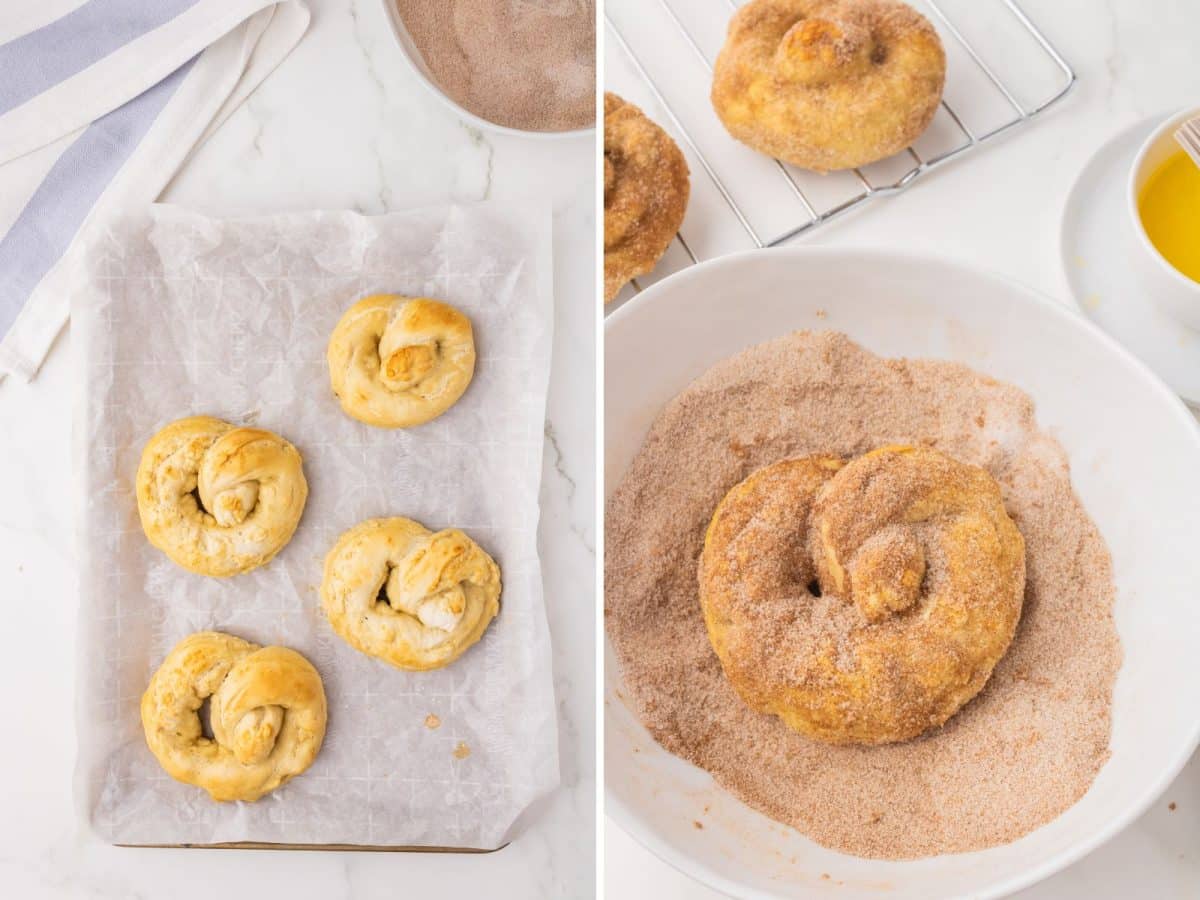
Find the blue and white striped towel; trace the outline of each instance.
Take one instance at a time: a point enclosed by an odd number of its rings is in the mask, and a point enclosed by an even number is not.
[[[300,41],[310,17],[301,0],[0,0],[0,379],[10,373],[32,378],[69,315],[70,248],[85,225],[122,208],[154,201],[190,154]]]

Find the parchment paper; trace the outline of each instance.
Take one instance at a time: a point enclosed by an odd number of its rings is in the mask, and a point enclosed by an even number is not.
[[[84,283],[73,301],[72,335],[83,393],[76,419],[81,511],[79,750],[76,795],[94,829],[112,843],[202,843],[248,841],[496,848],[510,838],[518,814],[558,781],[557,739],[548,636],[536,544],[544,412],[552,331],[548,216],[457,206],[370,218],[338,211],[219,221],[167,206],[118,222],[94,239],[86,254]],[[322,675],[329,703],[328,733],[313,767],[258,803],[215,804],[202,790],[170,780],[144,745],[139,698],[168,649],[187,634],[206,628],[226,631],[259,643],[288,645],[306,655]],[[301,524],[289,545],[267,566],[229,580],[188,574],[148,544],[138,520],[133,481],[143,445],[161,425],[194,413],[278,431],[301,450],[310,493]],[[368,516],[411,516],[431,528],[461,527],[495,557],[503,574],[502,610],[479,644],[448,668],[428,673],[405,673],[351,649],[332,632],[319,606],[322,559],[339,534]],[[408,430],[370,429],[343,414],[330,389],[324,356],[327,337],[349,304],[374,291],[434,296],[460,307],[473,321],[479,355],[474,380],[461,402],[432,423]]]

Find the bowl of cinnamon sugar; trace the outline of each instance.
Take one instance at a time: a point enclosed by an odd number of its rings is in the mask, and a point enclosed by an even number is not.
[[[593,134],[596,120],[596,0],[382,0],[397,45],[419,81],[450,110],[476,127],[498,133],[538,139],[561,139]]]
[[[1139,361],[1072,309],[1008,279],[942,259],[884,251],[794,248],[732,255],[691,267],[650,287],[605,321],[605,772],[607,813],[650,850],[698,880],[739,898],[993,898],[1024,888],[1079,859],[1115,835],[1158,799],[1200,743],[1200,606],[1193,595],[1200,580],[1200,427],[1181,401]],[[912,739],[876,745],[822,743],[751,707],[727,678],[707,632],[696,571],[714,508],[742,479],[779,461],[822,454],[850,460],[895,443],[929,447],[992,475],[1025,547],[1024,599],[1015,635],[981,691],[944,722]],[[783,629],[764,632],[760,646],[773,661],[787,656],[795,631],[819,638],[842,617],[797,575],[793,593],[752,598],[779,607]],[[803,570],[802,547],[783,573]],[[783,658],[779,677],[801,679]],[[757,528],[783,527],[764,513]]]

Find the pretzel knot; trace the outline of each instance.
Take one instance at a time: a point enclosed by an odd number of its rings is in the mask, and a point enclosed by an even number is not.
[[[733,16],[725,43],[715,64],[711,98],[715,111],[731,135],[757,151],[817,172],[861,167],[903,150],[929,126],[940,102],[945,78],[945,54],[936,31],[925,18],[901,0],[751,0]]]
[[[286,647],[263,647],[220,632],[199,632],[176,644],[153,676],[141,702],[142,723],[149,748],[167,773],[182,782],[204,788],[215,801],[255,801],[312,765],[322,743],[326,724],[326,700],[320,675],[302,655]],[[205,699],[210,701],[209,715],[212,737],[205,737],[199,713]]]
[[[328,344],[327,357],[332,388],[344,411],[351,417],[372,426],[388,428],[408,427],[425,423],[442,414],[464,394],[473,376],[476,356],[471,323],[465,315],[453,307],[436,300],[395,295],[375,295],[362,299],[347,310],[335,327]]]
[[[300,453],[284,439],[266,430],[238,427],[214,418],[198,416],[177,420],[156,433],[144,448],[136,478],[138,507],[143,529],[151,543],[176,563],[194,573],[213,576],[232,576],[265,564],[292,538],[308,497]]]
[[[499,609],[500,571],[492,558],[459,529],[448,529],[434,533],[413,520],[399,517],[364,521],[342,535],[326,557],[321,592],[323,605],[334,631],[355,648],[405,670],[426,670],[446,666],[479,640]]]
[[[1004,509],[998,485],[985,470],[958,462],[931,449],[884,447],[849,462],[833,457],[792,458],[758,470],[732,489],[718,505],[707,532],[700,567],[700,595],[710,639],[732,685],[751,708],[779,716],[790,728],[828,742],[878,744],[909,739],[943,723],[981,690],[1013,638],[1021,610],[1025,581],[1024,540]]]

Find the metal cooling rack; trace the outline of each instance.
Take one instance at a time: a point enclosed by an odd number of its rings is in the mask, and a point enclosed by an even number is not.
[[[686,125],[607,9],[605,13],[607,31],[667,118],[664,124],[686,143],[691,158],[698,162],[756,248],[774,247],[809,232],[864,205],[876,198],[898,194],[928,173],[1013,130],[1044,112],[1066,96],[1077,79],[1071,66],[1015,0],[1002,0],[1003,4],[1061,76],[1062,81],[1048,97],[1033,103],[1019,101],[1017,93],[988,62],[984,51],[967,38],[954,17],[946,13],[938,0],[926,0],[921,4],[942,33],[952,39],[1012,110],[1012,116],[983,130],[973,130],[945,99],[940,105],[962,138],[948,149],[925,158],[912,146],[896,156],[911,163],[893,180],[875,181],[861,169],[852,170],[860,189],[850,197],[827,207],[811,199],[801,187],[795,170],[778,160],[773,160],[783,178],[784,189],[796,197],[807,218],[771,236],[760,233],[704,151],[701,143]],[[714,64],[683,18],[669,0],[654,0],[710,75]],[[693,264],[698,258],[680,234],[677,242]],[[731,14],[742,4],[737,0],[726,0]],[[633,289],[642,290],[636,280]]]

